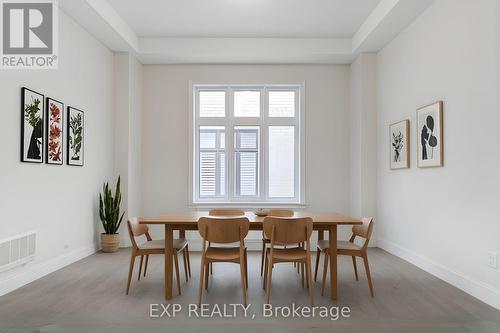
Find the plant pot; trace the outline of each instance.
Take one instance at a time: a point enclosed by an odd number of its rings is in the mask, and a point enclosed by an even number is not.
[[[102,233],[101,236],[101,243],[102,251],[105,252],[110,253],[115,252],[118,250],[120,242],[120,238],[119,234],[108,234]]]

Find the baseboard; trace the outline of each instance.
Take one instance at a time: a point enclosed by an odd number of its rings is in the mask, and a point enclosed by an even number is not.
[[[95,253],[99,249],[94,243],[49,260],[40,263],[32,262],[20,267],[15,268],[12,273],[6,272],[5,278],[0,278],[0,297],[38,279],[55,271]]]
[[[410,250],[404,248],[392,242],[378,238],[377,243],[378,247],[420,268],[446,282],[465,292],[487,304],[500,310],[500,291],[494,287],[479,281],[474,280],[441,264],[437,263]]]

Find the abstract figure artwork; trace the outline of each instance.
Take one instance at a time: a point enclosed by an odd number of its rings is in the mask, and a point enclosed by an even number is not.
[[[421,108],[417,110],[417,151],[418,149],[417,163],[418,167],[438,167],[443,165],[443,129],[442,116],[443,102],[440,101]]]
[[[44,96],[32,90],[23,87],[21,91],[21,162],[43,163],[44,121],[43,123],[44,115],[43,105],[44,107]]]
[[[390,125],[390,169],[396,169],[409,168],[409,120],[404,120]]]

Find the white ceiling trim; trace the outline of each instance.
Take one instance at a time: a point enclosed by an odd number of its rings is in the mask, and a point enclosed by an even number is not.
[[[130,27],[107,1],[99,0],[85,0],[101,18],[118,34],[134,51],[138,51],[139,44],[139,40],[135,33]]]
[[[213,64],[292,63],[349,64],[362,52],[376,52],[380,50],[416,18],[424,10],[435,0],[382,0],[372,12],[351,39],[327,38],[206,38],[138,37],[130,27],[106,0],[60,0],[59,3],[62,10],[73,18],[110,49],[119,52],[131,52],[144,64]]]
[[[307,38],[161,38],[155,37],[153,38],[140,38],[140,60],[144,63],[152,64],[197,63],[215,63],[219,64],[230,63],[323,63],[350,63],[351,53],[351,39]]]

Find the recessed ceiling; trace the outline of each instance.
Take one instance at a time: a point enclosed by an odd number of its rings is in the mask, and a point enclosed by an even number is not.
[[[58,0],[59,7],[111,50],[119,52],[130,52],[145,64],[292,64],[303,63],[326,64],[350,64],[360,53],[379,51],[436,0]]]
[[[228,37],[323,38],[351,38],[381,0],[139,0],[107,0],[115,10],[139,37]]]

